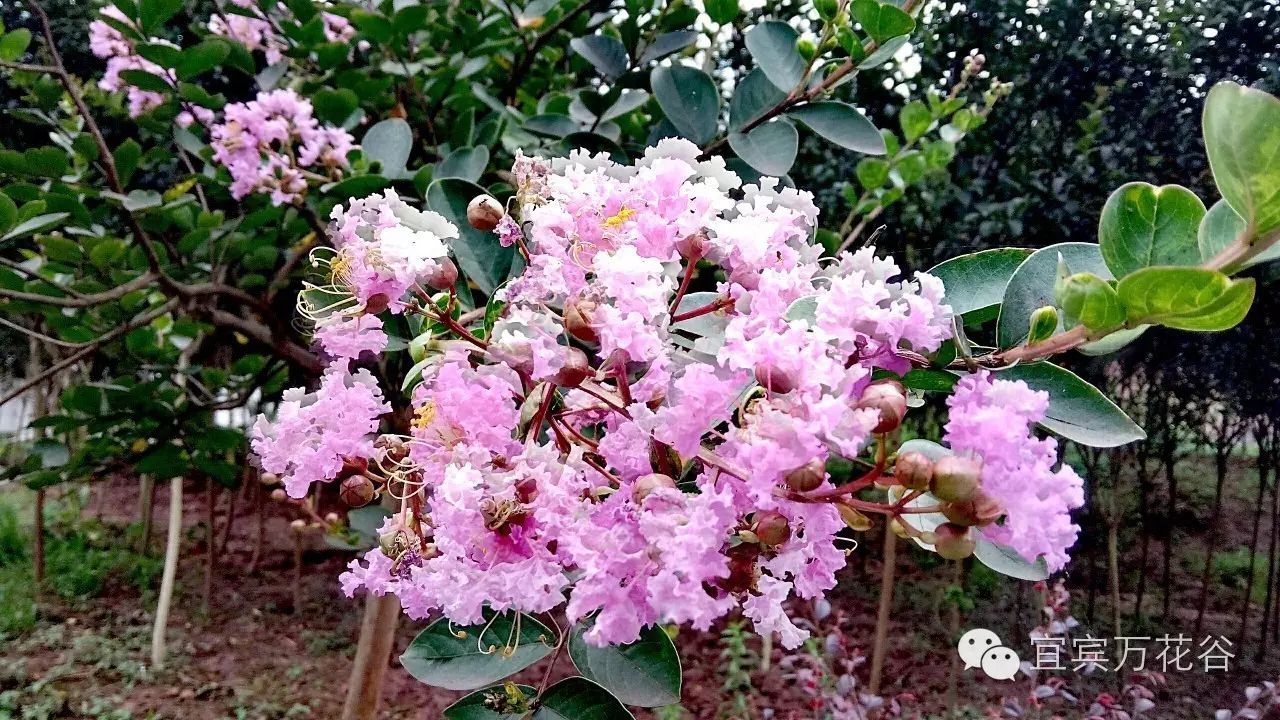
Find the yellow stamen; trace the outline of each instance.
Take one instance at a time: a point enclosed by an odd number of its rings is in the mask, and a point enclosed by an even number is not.
[[[627,220],[634,215],[636,211],[630,208],[623,207],[618,213],[606,219],[603,223],[604,228],[617,229]]]
[[[436,415],[436,407],[434,401],[428,401],[426,404],[416,410],[414,419],[412,421],[412,426],[416,429],[424,429],[428,427],[434,419]]]

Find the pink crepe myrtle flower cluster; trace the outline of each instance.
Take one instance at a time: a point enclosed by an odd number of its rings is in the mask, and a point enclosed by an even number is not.
[[[522,254],[526,268],[494,294],[502,310],[489,329],[471,332],[439,305],[455,297],[439,277],[458,230],[439,216],[412,208],[390,191],[333,210],[334,244],[326,295],[346,298],[308,316],[319,319],[318,340],[335,359],[313,404],[290,397],[275,424],[260,420],[252,444],[296,498],[317,481],[376,482],[401,505],[380,531],[380,546],[354,562],[340,580],[346,592],[394,593],[412,618],[440,612],[455,623],[479,623],[484,609],[538,613],[562,608],[570,620],[593,619],[586,639],[597,644],[631,642],[651,623],[680,623],[703,629],[735,609],[792,648],[809,635],[784,612],[788,598],[820,598],[847,560],[835,537],[847,524],[830,497],[841,492],[822,468],[832,457],[856,458],[872,447],[883,413],[862,403],[877,373],[901,373],[950,338],[952,317],[939,279],[921,272],[908,276],[869,248],[824,259],[811,239],[818,213],[810,195],[769,178],[747,185],[718,158],[703,159],[692,142],[665,139],[630,166],[581,152],[550,161],[517,155],[510,213],[493,231]],[[965,381],[949,436],[956,451],[976,453],[987,462],[984,477],[1012,517],[1030,503],[1032,524],[1046,517],[1027,494],[1007,486],[1009,473],[1031,471],[1033,481],[1048,478],[1047,445],[1030,437],[1027,425],[1044,409],[1009,386],[983,378]],[[385,343],[380,324],[363,319],[382,311],[424,314],[423,327],[441,327],[410,396],[412,419],[388,433],[357,440],[356,431],[372,433],[380,395],[365,387],[366,370],[351,373],[352,359]],[[977,427],[1006,397],[1019,400],[988,437]],[[1042,550],[1062,533],[1038,530],[1027,548]],[[802,468],[814,475],[804,493],[790,479]],[[338,429],[328,422],[330,402],[348,417]],[[1026,523],[1020,520],[1000,530],[1014,542]]]
[[[251,51],[261,51],[269,65],[281,62],[288,47],[288,41],[277,31],[277,27],[254,0],[232,0],[232,4],[253,15],[237,13],[217,13],[209,20],[208,27],[213,34],[235,40]],[[328,42],[347,42],[356,34],[355,27],[345,18],[337,14],[321,11],[325,37]],[[277,3],[273,14],[283,17],[291,17],[291,13],[283,3]]]
[[[328,181],[340,168],[348,167],[347,154],[354,148],[352,136],[344,129],[321,125],[314,116],[312,104],[292,90],[284,89],[259,93],[254,100],[226,105],[223,120],[210,128],[214,160],[226,167],[232,178],[231,193],[237,200],[253,193],[268,193],[274,206],[299,201],[308,186],[308,180],[317,176],[316,169],[328,173],[317,178]]]
[[[176,86],[176,80],[170,70],[142,57],[137,52],[133,41],[102,18],[107,18],[117,23],[136,28],[136,24],[114,5],[108,5],[102,9],[99,18],[91,22],[89,28],[89,47],[94,56],[107,60],[106,70],[98,85],[102,89],[111,93],[125,91],[128,110],[131,117],[137,117],[163,104],[166,96],[156,92],[144,90],[130,84],[122,77],[122,73],[133,70],[142,71],[158,76],[172,86]],[[185,127],[197,121],[206,123],[212,120],[214,113],[209,109],[187,104],[178,118],[178,123]],[[150,37],[146,42],[176,47],[170,42],[162,38]]]
[[[985,371],[962,378],[948,402],[950,413],[944,436],[953,450],[975,456],[982,461],[981,488],[1010,510],[1004,522],[984,528],[983,533],[989,538],[1011,547],[1031,561],[1042,554],[1050,571],[1061,569],[1068,560],[1067,551],[1075,542],[1080,528],[1071,521],[1070,510],[1084,505],[1083,481],[1071,467],[1064,463],[1058,468],[1057,441],[1051,438],[1038,438],[1030,432],[1033,424],[1043,419],[1048,407],[1048,393],[1029,389],[1025,382],[995,379]]]

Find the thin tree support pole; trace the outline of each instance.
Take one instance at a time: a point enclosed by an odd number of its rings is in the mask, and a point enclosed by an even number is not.
[[[897,537],[892,528],[892,521],[887,521],[885,525],[882,574],[869,687],[869,693],[877,696],[880,692],[883,668],[887,648],[889,615],[891,610],[896,560]]]
[[[139,552],[144,555],[149,555],[150,549],[150,539],[153,523],[154,513],[155,480],[153,475],[145,474],[140,477],[140,508],[141,536]]]
[[[400,611],[399,599],[393,595],[376,596],[371,594],[367,597],[356,656],[354,660],[341,720],[375,720],[380,704],[383,685],[390,655],[394,642]]]
[[[175,477],[170,480],[169,501],[169,520],[161,588],[158,600],[152,636],[152,650],[151,655],[152,665],[156,668],[163,667],[167,654],[166,639],[167,623],[175,584],[182,529],[182,477]]]

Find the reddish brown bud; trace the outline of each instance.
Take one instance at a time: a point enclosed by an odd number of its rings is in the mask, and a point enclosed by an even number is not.
[[[493,231],[505,215],[505,211],[502,205],[494,198],[488,194],[475,197],[469,203],[467,209],[467,220],[472,227],[485,231]]]
[[[266,486],[272,486],[278,484],[280,481],[279,477],[273,473],[265,472],[260,475],[260,482]]]
[[[576,347],[569,346],[565,348],[565,356],[564,363],[550,380],[555,384],[567,388],[576,388],[586,379],[592,375],[592,369],[585,353]]]
[[[825,479],[825,463],[821,460],[815,458],[807,463],[790,471],[786,477],[786,483],[790,489],[800,492],[807,492],[817,489]]]
[[[945,523],[934,529],[935,541],[934,545],[938,554],[945,559],[954,560],[962,560],[973,554],[976,544],[972,531],[968,528],[950,523]]]
[[[971,499],[962,502],[948,503],[944,505],[942,511],[949,521],[958,525],[967,526],[986,526],[998,519],[1003,513],[1003,509],[1000,503],[996,499],[979,489]]]
[[[635,502],[640,503],[655,491],[661,488],[667,488],[672,489],[676,488],[676,482],[672,477],[658,473],[651,473],[638,478],[632,486],[632,496]]]
[[[340,488],[340,499],[347,505],[354,508],[366,506],[374,499],[376,492],[374,485],[368,478],[362,475],[355,475],[342,481]]]
[[[764,546],[776,547],[790,539],[791,533],[788,519],[783,515],[775,511],[761,511],[754,514],[751,530]]]
[[[436,259],[434,268],[421,279],[430,288],[440,291],[446,291],[455,286],[459,276],[459,272],[455,263],[448,256]]]
[[[597,305],[594,301],[578,299],[565,304],[563,313],[565,330],[572,336],[582,341],[594,343],[598,341],[598,336],[592,325],[592,315]]]
[[[908,452],[898,456],[894,466],[893,476],[898,482],[909,489],[918,490],[925,490],[929,488],[933,473],[933,462],[924,454],[917,452]]]
[[[952,455],[940,459],[934,464],[931,491],[936,497],[944,502],[962,502],[970,499],[978,492],[981,467],[977,460],[964,456]]]
[[[380,293],[369,296],[365,304],[364,312],[368,314],[379,314],[385,311],[389,307],[390,299],[386,294]]]
[[[876,409],[879,413],[879,422],[873,429],[873,433],[885,433],[897,429],[905,416],[907,409],[907,398],[903,386],[897,380],[887,379],[873,382],[864,391],[862,396],[854,406],[859,409]]]
[[[368,469],[368,462],[365,458],[359,457],[343,456],[343,465],[338,477],[344,477],[363,474]]]
[[[286,493],[283,489],[277,488],[270,493],[270,497],[273,501],[280,502],[284,502],[288,500],[288,497]]]
[[[515,488],[515,492],[518,502],[526,504],[532,502],[537,496],[537,484],[534,478],[527,477],[517,481]]]
[[[676,242],[676,248],[680,255],[687,260],[694,262],[704,258],[709,248],[709,239],[704,231],[699,231],[684,237]]]
[[[755,380],[763,387],[771,393],[787,393],[794,389],[794,381],[787,372],[768,365],[761,364],[756,366],[754,373]]]

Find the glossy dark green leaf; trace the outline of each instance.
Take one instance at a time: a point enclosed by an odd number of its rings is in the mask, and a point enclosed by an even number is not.
[[[348,88],[335,89],[323,88],[315,92],[311,99],[316,116],[321,121],[330,125],[341,126],[346,120],[359,106],[359,99],[355,92]]]
[[[1235,241],[1243,236],[1247,229],[1245,221],[1237,214],[1225,200],[1219,200],[1207,212],[1201,222],[1197,235],[1197,242],[1201,257],[1205,261],[1212,259]],[[1242,269],[1258,264],[1280,259],[1280,243],[1277,243],[1241,264],[1238,269]],[[1238,268],[1224,268],[1228,273]]]
[[[183,8],[183,0],[139,0],[138,4],[139,18],[141,29],[146,34],[153,34],[160,30],[165,23]]]
[[[701,33],[691,30],[678,30],[658,35],[641,53],[640,62],[645,63],[662,58],[684,49],[694,44]]]
[[[777,176],[785,175],[790,169],[796,158],[798,147],[798,134],[794,126],[785,119],[776,119],[758,126],[747,133],[734,132],[729,135],[729,143],[734,152],[745,161],[764,175]]]
[[[883,155],[886,149],[883,137],[873,123],[855,108],[845,103],[834,101],[810,103],[789,111],[787,115],[803,123],[813,131],[827,140],[845,148],[870,155]]]
[[[746,33],[745,44],[758,66],[775,86],[785,93],[789,93],[798,86],[803,79],[807,63],[797,50],[796,44],[799,37],[797,31],[785,22],[770,20],[759,22]]]
[[[713,22],[722,25],[730,23],[737,19],[740,12],[739,0],[705,0],[704,5],[706,12]]]
[[[6,194],[0,192],[0,235],[10,230],[16,224],[18,213],[17,207],[13,200]]]
[[[1120,278],[1139,269],[1155,265],[1194,265],[1200,263],[1201,255],[1197,240],[1197,233],[1205,213],[1205,207],[1198,197],[1188,189],[1177,185],[1156,186],[1142,182],[1132,182],[1119,188],[1111,194],[1103,208],[1099,224],[1099,244],[1102,255],[1113,275]]]
[[[667,633],[661,627],[650,625],[643,630],[639,639],[630,644],[599,647],[591,644],[584,638],[589,626],[577,624],[570,635],[568,649],[574,664],[584,676],[605,688],[625,704],[641,707],[657,707],[678,703],[681,695],[681,663],[675,647]]]
[[[1026,338],[1032,313],[1040,307],[1054,304],[1054,286],[1058,272],[1058,262],[1060,254],[1071,272],[1090,272],[1105,280],[1113,279],[1095,243],[1058,243],[1036,251],[1021,264],[1010,278],[1005,290],[997,323],[997,343],[1002,349],[1018,345]]]
[[[0,35],[0,60],[10,62],[18,60],[27,50],[32,39],[32,32],[26,28],[19,28]]]
[[[1039,423],[1045,428],[1063,437],[1090,447],[1114,447],[1144,439],[1147,435],[1119,407],[1096,388],[1072,372],[1049,362],[1021,363],[997,372],[997,378],[1023,381],[1033,389],[1045,391],[1049,396],[1049,405],[1045,418]]]
[[[720,105],[720,96],[712,78],[701,70],[681,65],[656,67],[651,76],[651,85],[659,105],[669,120],[682,136],[700,145],[710,142],[716,136]]]
[[[447,720],[520,720],[528,715],[527,706],[537,694],[536,688],[524,685],[495,685],[469,694],[443,710],[443,717]]]
[[[924,103],[918,100],[907,103],[899,112],[899,124],[907,141],[913,141],[923,136],[928,130],[933,121],[932,113]]]
[[[730,117],[729,126],[731,130],[737,130],[763,116],[786,99],[786,92],[780,90],[768,79],[760,68],[756,68],[751,71],[738,83],[730,100]]]
[[[166,79],[145,70],[131,70],[120,71],[120,78],[130,85],[149,92],[164,93],[172,91],[173,87]]]
[[[944,301],[952,307],[953,312],[960,315],[997,306],[1003,299],[1006,287],[1014,272],[1032,253],[1031,249],[1017,248],[999,248],[959,256],[943,262],[928,271],[942,281],[945,289]]]
[[[1131,325],[1154,324],[1194,331],[1218,331],[1228,329],[1242,321],[1252,303],[1255,289],[1253,279],[1233,280],[1220,272],[1202,268],[1176,267],[1151,267],[1132,273],[1121,280],[1117,287],[1120,299],[1124,302]]]
[[[514,248],[502,247],[496,234],[471,227],[466,217],[467,204],[474,198],[487,192],[484,188],[461,179],[448,178],[432,182],[427,193],[427,207],[439,213],[459,228],[460,238],[452,242],[452,248],[460,270],[486,294],[491,294],[509,275],[515,255]]]
[[[438,619],[418,634],[400,657],[401,664],[412,676],[425,684],[451,690],[472,690],[489,685],[531,665],[550,653],[556,637],[547,627],[532,617],[525,615],[519,617],[519,634],[515,632],[516,613],[505,613],[485,624],[462,627],[451,625],[447,619]],[[509,638],[514,638],[513,647],[506,646]]]
[[[182,80],[189,80],[216,67],[225,61],[230,54],[230,43],[221,39],[209,39],[183,50],[182,57],[176,68],[177,77]]]
[[[616,79],[629,69],[630,60],[626,49],[618,39],[609,35],[598,34],[571,39],[570,46],[572,50],[587,60],[604,76],[610,80]]]
[[[539,705],[530,717],[530,720],[633,720],[632,714],[614,697],[605,689],[589,680],[579,677],[571,677],[554,684],[545,691],[539,699]]]

